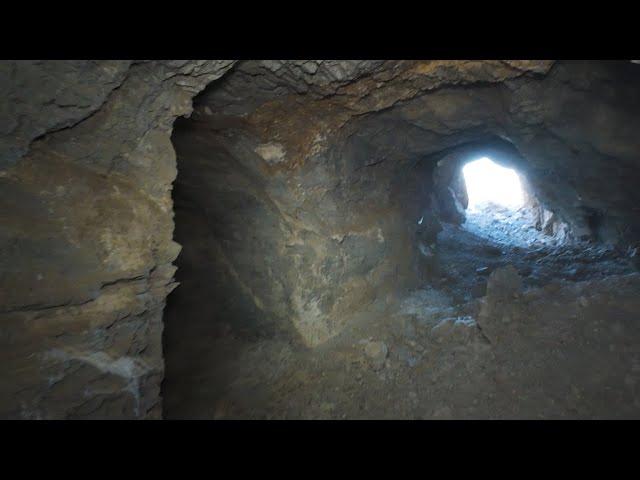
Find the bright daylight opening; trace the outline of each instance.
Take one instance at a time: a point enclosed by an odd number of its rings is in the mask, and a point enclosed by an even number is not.
[[[509,209],[518,209],[524,205],[524,197],[520,180],[517,173],[512,169],[500,166],[486,156],[477,160],[470,162],[463,167],[463,172],[469,200],[468,209],[472,211],[493,203]]]
[[[476,235],[504,245],[516,245],[524,247],[539,242],[546,243],[554,240],[550,237],[546,237],[542,230],[542,221],[537,210],[527,205],[526,198],[519,175],[515,170],[498,165],[489,158],[483,157],[465,164],[462,170],[468,197],[468,204],[464,228]],[[535,226],[540,223],[539,229]]]

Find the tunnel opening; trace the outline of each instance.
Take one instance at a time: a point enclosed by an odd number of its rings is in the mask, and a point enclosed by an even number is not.
[[[6,92],[0,113],[0,316],[1,320],[0,417],[10,419],[251,419],[640,418],[640,273],[640,135],[640,66],[629,61],[469,60],[155,60],[3,61],[0,82]],[[473,205],[463,167],[484,156],[520,175],[527,228],[501,233],[501,240],[471,232]],[[512,243],[523,233],[539,235],[543,242]]]
[[[516,210],[524,205],[524,196],[520,180],[515,170],[501,166],[486,156],[466,163],[462,169],[469,200],[468,211],[481,210],[486,207],[494,208],[499,205],[510,210]]]
[[[527,287],[541,286],[558,279],[576,281],[597,278],[630,270],[630,265],[614,248],[602,244],[597,237],[598,225],[588,213],[573,214],[562,207],[555,185],[507,142],[499,138],[487,138],[480,142],[470,142],[445,151],[428,160],[433,165],[430,203],[435,221],[437,234],[428,249],[421,243],[423,283],[441,292],[446,292],[458,301],[465,302],[487,295],[488,278],[494,272],[511,265]],[[584,224],[579,237],[572,228]]]
[[[504,245],[516,245],[522,247],[540,246],[546,244],[561,244],[567,240],[568,226],[558,220],[553,213],[541,206],[524,175],[513,168],[501,165],[487,156],[471,160],[463,165],[462,172],[468,199],[468,203],[465,214],[464,228],[478,235]]]
[[[387,116],[400,115],[401,107],[331,124],[335,108],[296,94],[269,97],[271,89],[250,90],[255,77],[238,72],[236,82],[224,81],[195,98],[193,116],[176,121],[171,142],[176,150],[178,174],[173,187],[175,240],[183,249],[176,262],[178,287],[168,297],[164,318],[165,377],[162,387],[164,418],[365,418],[373,413],[391,418],[412,410],[402,402],[414,398],[414,367],[429,364],[434,372],[432,382],[446,384],[461,345],[480,352],[506,331],[520,312],[510,306],[521,292],[563,282],[593,281],[630,271],[614,250],[592,243],[572,244],[573,211],[567,208],[571,185],[562,178],[556,185],[544,169],[528,162],[510,142],[463,126],[455,135],[433,136]],[[425,398],[426,418],[447,417],[447,409]],[[588,230],[601,226],[586,214]],[[483,311],[498,300],[503,310]]]
[[[512,265],[516,276],[512,280],[528,286],[546,285],[556,276],[573,280],[593,274],[599,267],[583,267],[578,252],[561,258],[556,251],[568,237],[557,217],[540,205],[527,178],[517,169],[522,163],[495,160],[485,155],[455,152],[434,163],[425,162],[416,181],[432,178],[413,198],[423,198],[429,191],[433,200],[416,221],[419,280],[410,291],[393,290],[385,297],[369,290],[368,270],[378,261],[391,261],[393,283],[400,283],[409,274],[398,269],[386,246],[385,234],[378,228],[364,232],[365,243],[356,236],[333,235],[328,238],[327,255],[319,264],[319,271],[336,279],[344,268],[344,255],[355,256],[356,281],[347,279],[345,292],[323,294],[320,283],[314,282],[307,303],[296,297],[297,277],[292,283],[289,269],[293,258],[305,278],[315,269],[310,262],[318,237],[306,231],[298,241],[281,242],[287,227],[267,190],[283,191],[278,176],[270,176],[271,153],[266,160],[260,153],[284,150],[252,139],[251,134],[224,118],[210,119],[201,106],[192,117],[177,120],[171,137],[176,152],[178,174],[173,186],[175,241],[183,247],[176,262],[178,287],[169,295],[164,316],[165,375],[162,387],[164,418],[237,418],[248,414],[257,418],[269,415],[270,402],[264,396],[272,377],[298,371],[298,361],[312,371],[325,369],[324,360],[312,363],[304,340],[305,328],[314,333],[325,305],[337,304],[340,316],[355,312],[354,326],[367,334],[375,330],[373,318],[395,308],[402,314],[446,318],[446,313],[457,312],[453,318],[466,328],[474,326],[473,300],[487,295],[490,274]],[[379,351],[374,372],[388,360],[387,345],[378,345],[368,336],[363,345]],[[418,360],[400,350],[393,350],[409,366]],[[299,328],[295,318],[300,312],[311,320]],[[389,228],[401,238],[402,226],[397,220]],[[385,212],[374,212],[374,222]],[[414,211],[401,205],[404,214]]]
[[[474,143],[463,145],[441,155],[433,170],[433,189],[432,203],[439,220],[448,228],[455,226],[482,238],[503,246],[515,246],[526,249],[533,249],[545,246],[559,246],[571,243],[575,240],[571,226],[556,209],[553,192],[540,178],[536,171],[533,179],[527,177],[532,171],[531,166],[508,142],[494,138],[489,138],[482,143]],[[545,194],[544,200],[539,197],[540,192]]]

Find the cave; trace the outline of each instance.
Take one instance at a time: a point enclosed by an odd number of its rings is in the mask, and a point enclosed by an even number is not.
[[[640,141],[634,130],[640,120],[640,65],[630,61],[490,60],[318,60],[154,61],[4,61],[6,88],[0,167],[0,316],[3,320],[0,417],[28,419],[559,419],[640,418],[640,324],[639,221]]]

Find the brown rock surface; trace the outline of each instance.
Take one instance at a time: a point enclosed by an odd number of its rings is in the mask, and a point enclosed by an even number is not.
[[[158,418],[161,414],[159,389],[163,374],[161,343],[163,309],[166,295],[174,288],[172,263],[180,249],[173,239],[171,184],[176,174],[175,155],[169,139],[174,119],[191,111],[191,97],[230,68],[233,62],[215,61],[132,62],[128,61],[28,62],[1,62],[3,95],[0,176],[0,317],[2,323],[0,373],[0,416],[9,418]]]
[[[172,183],[176,175],[176,149],[180,174],[175,186],[176,240],[184,246],[177,276],[183,283],[165,317],[169,329],[183,334],[183,348],[214,320],[223,332],[253,331],[258,335],[283,336],[306,347],[318,347],[343,332],[362,307],[438,275],[436,250],[432,243],[439,228],[437,189],[433,173],[442,158],[458,167],[471,155],[486,154],[525,173],[540,204],[569,225],[573,236],[624,245],[639,240],[640,222],[637,216],[640,140],[635,131],[640,113],[639,68],[628,62],[474,61],[309,61],[88,61],[0,62],[0,293],[0,416],[8,418],[158,418],[161,414],[163,308],[168,294],[175,287],[173,263],[181,248],[173,239]],[[175,118],[191,114],[193,97],[194,114],[173,126]]]

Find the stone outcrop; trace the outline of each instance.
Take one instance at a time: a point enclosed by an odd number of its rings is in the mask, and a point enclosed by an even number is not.
[[[176,174],[175,155],[169,138],[175,117],[191,113],[193,95],[228,71],[233,61],[132,62],[128,61],[70,62],[17,62],[0,62],[3,99],[0,117],[0,307],[1,335],[0,416],[8,418],[126,418],[161,417],[159,389],[163,374],[161,344],[163,308],[166,296],[174,287],[172,262],[181,249],[173,240],[171,184]]]
[[[181,248],[173,239],[172,183],[176,175],[175,146],[180,174],[175,186],[177,241],[184,246],[177,278],[183,282],[165,319],[176,332],[198,332],[198,323],[230,322],[232,328],[285,335],[312,348],[341,332],[358,308],[397,289],[417,284],[430,267],[431,244],[438,227],[433,171],[440,160],[455,158],[461,165],[469,155],[490,152],[493,159],[514,165],[526,176],[540,204],[568,224],[574,234],[614,243],[637,242],[640,138],[634,132],[640,115],[639,67],[629,62],[552,62],[552,61],[132,61],[86,62],[1,62],[0,84],[4,93],[0,111],[0,416],[9,418],[158,418],[162,414],[159,388],[163,376],[162,313],[167,295],[175,286],[173,264]],[[181,316],[181,307],[202,303],[191,317]]]

